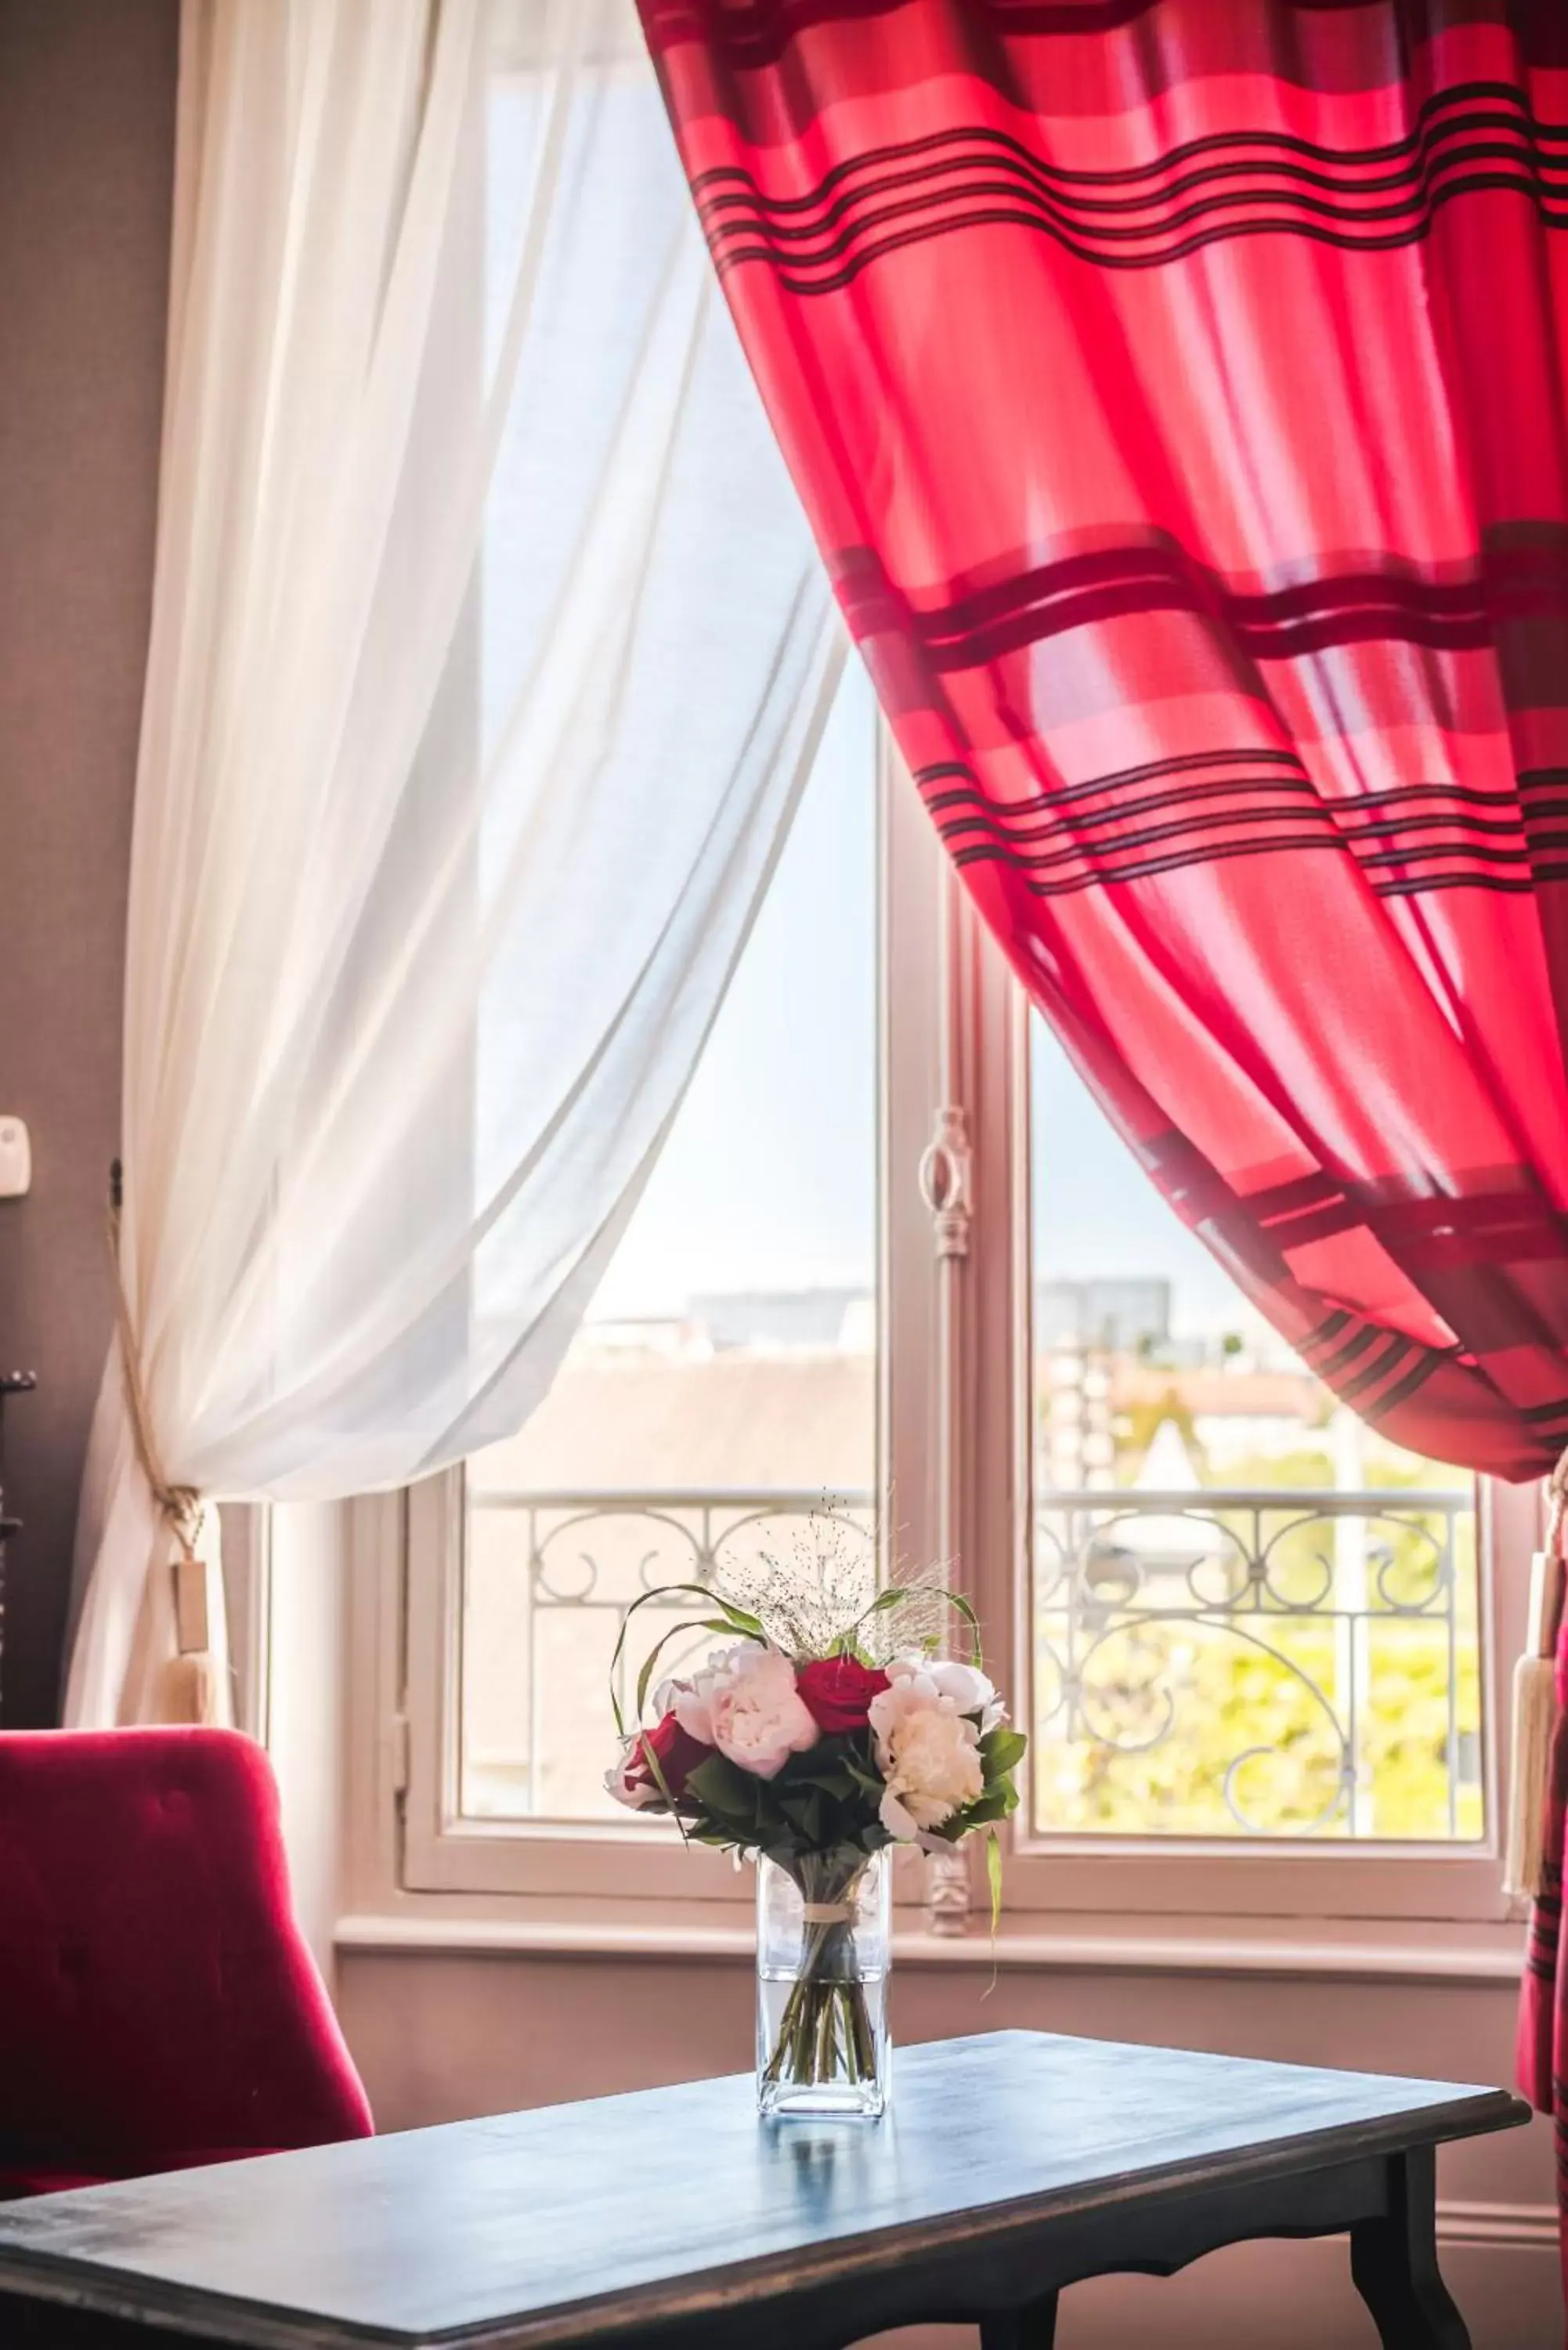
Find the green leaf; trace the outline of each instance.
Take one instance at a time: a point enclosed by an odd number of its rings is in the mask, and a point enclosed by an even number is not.
[[[766,1637],[763,1624],[755,1615],[742,1609],[724,1597],[722,1593],[715,1592],[709,1594],[727,1619],[728,1627],[740,1631],[745,1637],[765,1642]]]
[[[971,1661],[977,1669],[982,1666],[982,1645],[978,1617],[971,1601],[961,1592],[942,1587],[928,1591],[925,1587],[893,1585],[882,1589],[846,1634],[839,1635],[838,1648],[842,1653],[859,1626],[871,1617],[893,1607],[916,1592],[940,1599],[956,1610],[971,1629]],[[920,1644],[925,1654],[934,1657],[942,1644],[935,1636],[928,1636]]]
[[[781,1791],[787,1786],[815,1788],[842,1803],[853,1800],[857,1791],[854,1749],[844,1734],[833,1733],[822,1736],[814,1747],[789,1758],[773,1785]]]
[[[759,1782],[716,1751],[689,1773],[686,1783],[687,1791],[707,1810],[748,1821],[754,1817]]]
[[[646,1659],[639,1671],[636,1690],[636,1720],[641,1723],[649,1687],[659,1657],[670,1643],[702,1627],[700,1619],[683,1619],[663,1634]]]
[[[618,1694],[618,1671],[633,1617],[643,1607],[682,1593],[698,1596],[709,1607],[717,1609],[723,1619],[722,1625],[713,1625],[707,1619],[698,1619],[703,1627],[736,1633],[746,1638],[766,1638],[759,1619],[736,1607],[704,1584],[682,1582],[655,1587],[640,1595],[627,1609],[610,1663],[609,1679],[611,1700],[618,1735],[626,1736],[624,1715]],[[643,1688],[648,1676],[645,1667]]]
[[[1017,1798],[1009,1799],[1012,1791],[1002,1786],[991,1788],[969,1804],[957,1815],[961,1824],[958,1830],[961,1835],[971,1827],[1007,1817],[1015,1807]]]
[[[792,1825],[799,1830],[808,1845],[815,1846],[823,1842],[826,1800],[817,1789],[804,1789],[778,1796],[779,1807]]]
[[[971,1663],[977,1670],[981,1667],[983,1651],[979,1619],[973,1606],[964,1595],[959,1592],[949,1590],[943,1596],[970,1627],[971,1638]]]
[[[759,1835],[753,1824],[708,1817],[693,1825],[690,1832],[691,1841],[722,1850],[743,1854],[759,1849],[763,1840]]]
[[[1022,1761],[1028,1748],[1028,1737],[1010,1725],[1002,1724],[995,1727],[981,1740],[979,1748],[988,1782],[1013,1771]]]
[[[626,1611],[612,1656],[609,1670],[609,1682],[612,1708],[618,1734],[624,1737],[626,1733],[624,1716],[618,1694],[618,1670],[625,1649],[632,1617],[644,1607],[678,1593],[692,1593],[713,1605],[714,1595],[705,1586],[684,1583],[657,1587],[639,1596]]]
[[[714,1753],[687,1774],[687,1803],[700,1804],[708,1820],[726,1830],[726,1843],[758,1846],[790,1826],[769,1784],[719,1753]]]
[[[810,1748],[788,1753],[777,1776],[780,1781],[804,1782],[812,1779],[818,1771],[836,1765],[841,1760],[845,1750],[842,1739],[838,1734],[822,1732]]]
[[[991,1930],[993,1939],[999,1929],[1002,1897],[1002,1859],[1000,1838],[993,1828],[986,1838],[987,1848],[986,1864],[992,1907]]]

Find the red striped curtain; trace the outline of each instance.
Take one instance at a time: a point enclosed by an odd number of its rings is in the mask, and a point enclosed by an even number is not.
[[[1338,1395],[1402,1444],[1512,1479],[1550,1469],[1568,1428],[1568,4],[1552,0],[639,0],[716,267],[846,616],[929,812],[1012,965],[1156,1183],[1257,1305]],[[1545,2108],[1568,2059],[1568,2002],[1558,1866],[1535,1917],[1521,2036],[1522,2081]],[[1568,1800],[1568,1740],[1560,1735],[1553,1835],[1560,1862]]]
[[[847,618],[929,813],[1023,981],[1160,1190],[1318,1374],[1391,1439],[1513,1479],[1541,1473],[1568,1440],[1568,7],[1560,0],[640,0],[642,18],[719,273]]]

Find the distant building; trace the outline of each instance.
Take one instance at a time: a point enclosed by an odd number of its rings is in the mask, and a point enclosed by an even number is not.
[[[576,1334],[570,1352],[575,1359],[619,1353],[663,1357],[701,1358],[711,1355],[714,1349],[701,1327],[687,1318],[670,1316],[639,1316],[585,1322]]]
[[[1170,1339],[1172,1283],[1165,1277],[1147,1275],[1132,1277],[1047,1278],[1035,1283],[1033,1338],[1037,1350],[1075,1347],[1116,1354],[1136,1354],[1142,1347],[1164,1347]]]
[[[568,1358],[549,1392],[516,1437],[487,1449],[470,1468],[470,1486],[478,1500],[495,1491],[724,1491],[790,1488],[815,1494],[867,1492],[877,1483],[876,1358],[838,1349],[743,1352],[732,1348],[703,1357],[611,1350]]]
[[[875,1306],[862,1287],[826,1286],[794,1290],[763,1290],[693,1295],[689,1302],[686,1319],[703,1332],[717,1352],[739,1348],[758,1354],[799,1349],[865,1351],[875,1345]]]
[[[1037,1467],[1045,1483],[1059,1490],[1112,1485],[1116,1455],[1110,1375],[1104,1359],[1076,1346],[1068,1345],[1035,1354],[1039,1409]]]

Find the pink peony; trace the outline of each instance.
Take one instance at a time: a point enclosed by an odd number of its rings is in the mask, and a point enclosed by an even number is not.
[[[672,1691],[677,1718],[688,1734],[711,1742],[732,1762],[761,1779],[776,1777],[791,1753],[810,1750],[821,1735],[818,1723],[798,1692],[793,1663],[778,1649],[748,1640],[713,1657],[708,1668]]]

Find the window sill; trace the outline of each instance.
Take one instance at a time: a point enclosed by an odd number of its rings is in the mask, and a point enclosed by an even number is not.
[[[916,1923],[895,1930],[895,1956],[900,1968],[1172,1974],[1264,1978],[1516,1984],[1523,1961],[1523,1928],[1353,1921],[1209,1920],[1201,1934],[1170,1922],[1075,1918],[1071,1922],[1016,1917],[1004,1920],[993,1944],[982,1917],[963,1936],[938,1936]],[[646,1914],[649,1904],[597,1904],[592,1913],[440,1914],[424,1906],[344,1916],[334,1936],[338,1954],[634,1958],[651,1961],[723,1960],[751,1964],[754,1945],[750,1917]]]

